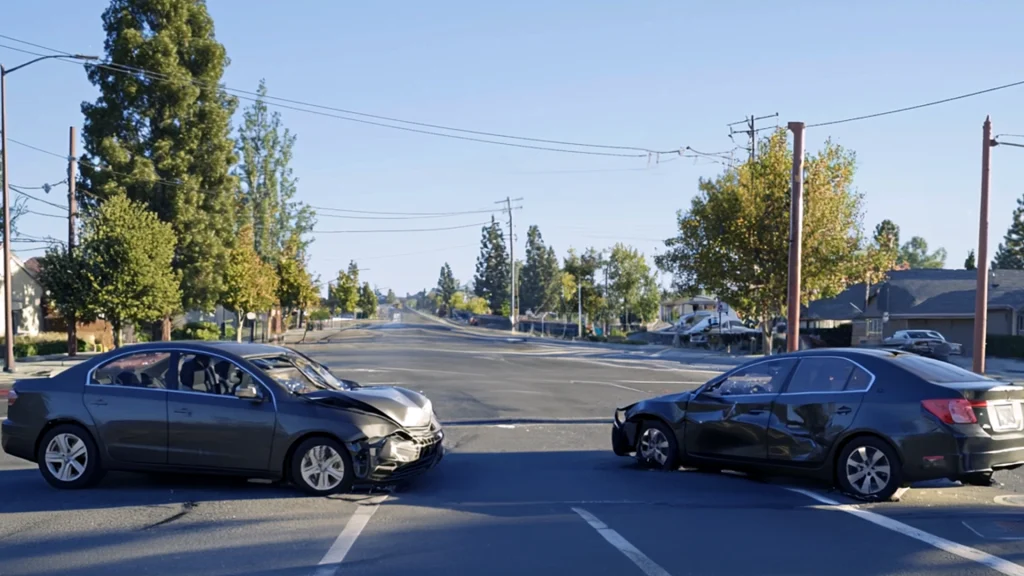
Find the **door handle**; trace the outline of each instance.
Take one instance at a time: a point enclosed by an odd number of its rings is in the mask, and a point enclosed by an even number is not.
[[[839,415],[845,415],[849,414],[853,411],[850,407],[846,406],[841,406],[843,407],[838,408],[836,412]]]
[[[184,408],[180,408],[173,411],[178,414],[191,415],[192,413],[190,409]]]
[[[97,406],[105,406],[108,404],[106,400],[101,398],[92,401],[91,404]]]

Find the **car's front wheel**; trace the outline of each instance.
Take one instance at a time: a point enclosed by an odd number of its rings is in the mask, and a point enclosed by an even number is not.
[[[902,466],[894,450],[884,441],[878,438],[866,436],[853,439],[840,453],[837,463],[837,480],[840,488],[846,493],[859,499],[870,501],[884,501],[890,499],[902,485]]]
[[[354,471],[350,454],[340,443],[330,438],[322,437],[315,437],[303,441],[294,451],[290,465],[292,481],[302,490],[312,495],[323,496],[344,492],[350,489],[354,480]]]
[[[53,428],[46,433],[39,444],[37,460],[42,477],[52,486],[64,489],[77,489],[92,486],[100,480],[103,473],[96,444],[84,428],[73,424],[63,424]]]
[[[657,468],[667,470],[676,470],[679,466],[679,455],[675,435],[667,425],[662,422],[654,420],[646,420],[641,423],[639,436],[637,441],[636,454],[636,459],[641,466]]]

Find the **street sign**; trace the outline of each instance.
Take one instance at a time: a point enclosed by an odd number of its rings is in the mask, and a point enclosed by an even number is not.
[[[255,320],[257,316],[255,312],[249,312],[246,314],[246,318],[249,320]]]

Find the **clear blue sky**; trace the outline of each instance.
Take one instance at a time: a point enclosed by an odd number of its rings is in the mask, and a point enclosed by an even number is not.
[[[223,80],[232,87],[252,89],[265,77],[272,95],[401,118],[525,136],[670,149],[685,146],[714,151],[731,148],[726,125],[750,114],[780,113],[780,121],[818,122],[900,107],[1021,80],[1019,25],[1024,19],[1024,4],[1010,0],[973,3],[947,1],[859,2],[627,2],[568,0],[561,2],[402,2],[385,4],[304,0],[267,4],[238,0],[209,0],[218,35],[232,61]],[[312,205],[368,210],[427,211],[488,208],[504,196],[524,197],[517,219],[517,253],[521,255],[527,225],[538,224],[546,241],[563,254],[568,247],[607,246],[620,237],[652,257],[662,238],[673,235],[676,209],[687,207],[699,177],[716,174],[718,165],[681,160],[646,170],[646,160],[589,157],[522,150],[405,133],[284,110],[283,120],[298,136],[294,166],[302,199]],[[866,228],[887,217],[900,224],[904,240],[916,234],[949,251],[948,267],[961,267],[968,250],[977,246],[981,129],[985,114],[992,114],[996,133],[1024,133],[1024,86],[906,114],[807,131],[809,150],[830,137],[858,153],[857,188],[866,195]],[[318,235],[312,249],[312,267],[327,281],[352,258],[360,262],[367,280],[402,294],[435,285],[441,264],[450,262],[458,280],[471,280],[480,233],[474,228],[433,233]],[[96,97],[81,68],[50,61],[8,77],[8,129],[13,138],[63,154],[69,125],[81,126],[80,102]],[[35,0],[5,5],[0,33],[74,52],[102,54],[104,0]],[[994,251],[1024,190],[1024,149],[994,149],[990,247]],[[11,145],[11,182],[25,187],[62,180],[66,171],[63,160]],[[436,220],[366,221],[321,218],[318,229],[397,228],[471,224],[488,219],[485,215]],[[21,224],[22,233],[63,235],[67,225],[56,219],[28,215]],[[0,60],[10,67],[26,56],[0,48]],[[61,204],[64,189],[49,194]],[[57,211],[34,202],[37,211]]]

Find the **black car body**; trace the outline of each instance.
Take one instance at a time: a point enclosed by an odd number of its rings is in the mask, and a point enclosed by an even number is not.
[[[357,482],[380,482],[406,479],[433,467],[443,456],[443,432],[429,400],[417,392],[397,387],[365,387],[333,377],[325,367],[291,349],[256,344],[171,342],[130,346],[90,359],[55,376],[17,381],[10,392],[8,417],[2,426],[2,449],[9,454],[38,463],[45,478],[57,487],[78,487],[57,477],[73,448],[65,446],[70,440],[93,450],[94,473],[110,470],[214,473],[291,480],[313,494],[340,491]],[[313,487],[295,476],[309,476],[315,485],[326,474],[332,481]],[[52,437],[55,429],[72,430],[71,435]],[[85,464],[72,461],[69,476]],[[52,451],[43,445],[52,441]]]
[[[648,399],[616,410],[612,433],[613,450],[619,455],[635,454],[641,462],[671,469],[681,464],[700,467],[759,470],[810,475],[836,482],[844,490],[865,499],[887,498],[901,486],[914,481],[945,478],[985,484],[994,470],[1016,468],[1024,464],[1024,419],[1021,414],[1024,387],[993,380],[932,359],[900,351],[846,348],[808,350],[751,361],[709,381],[696,390]],[[888,462],[883,473],[859,461],[868,456]]]

